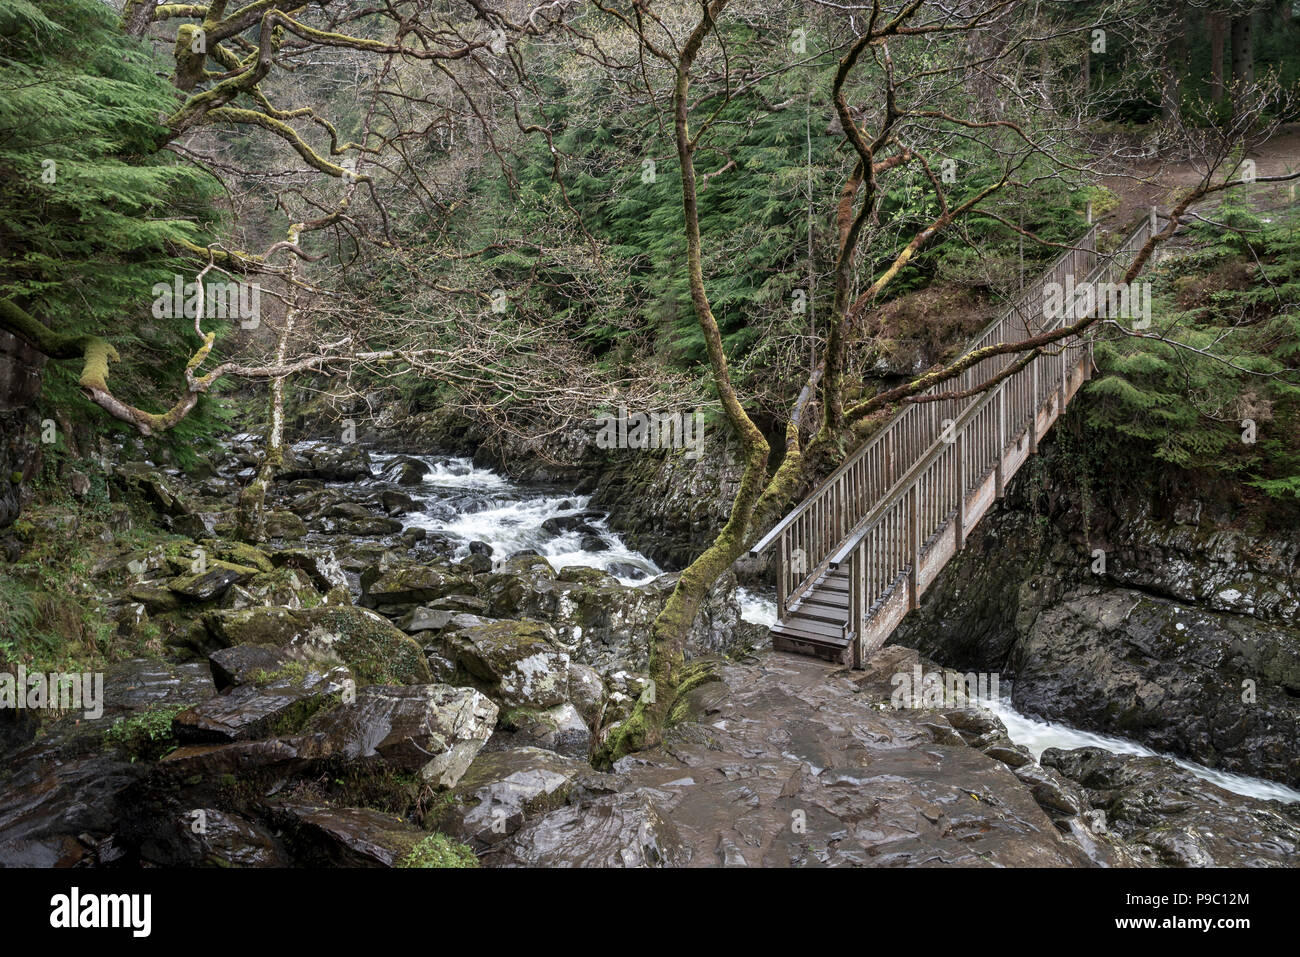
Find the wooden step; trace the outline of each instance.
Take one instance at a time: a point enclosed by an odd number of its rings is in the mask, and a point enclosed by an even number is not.
[[[786,617],[780,624],[786,627],[797,629],[805,634],[836,641],[841,640],[845,632],[846,622],[833,623],[821,621],[794,613]]]
[[[808,601],[804,601],[789,611],[789,617],[798,617],[834,626],[843,627],[847,621],[847,609],[840,606],[823,606]]]
[[[816,592],[801,601],[797,608],[800,609],[809,608],[821,614],[834,613],[842,620],[847,618],[848,602],[839,600],[839,596],[823,592]]]
[[[823,591],[834,593],[848,594],[850,590],[850,584],[847,577],[841,578],[827,578],[815,583],[812,587],[812,592]]]
[[[772,629],[773,633],[778,632],[786,635],[795,636],[807,641],[840,647],[847,645],[849,641],[845,634],[839,635],[830,635],[812,631],[799,624],[788,621],[776,624]]]
[[[774,650],[815,657],[842,665],[853,665],[853,642],[855,636],[851,633],[839,639],[829,639],[825,637],[804,633],[801,629],[789,627],[784,623],[778,623],[771,631]]]

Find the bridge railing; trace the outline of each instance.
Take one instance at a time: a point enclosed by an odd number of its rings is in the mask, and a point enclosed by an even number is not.
[[[897,488],[911,465],[921,459],[962,412],[981,399],[979,395],[961,399],[950,398],[907,404],[752,548],[751,554],[758,555],[775,543],[778,547],[777,592],[782,615],[828,566],[831,556],[881,499]],[[979,334],[966,352],[1003,341],[1014,341],[1043,331],[1043,288],[1049,282],[1065,283],[1068,276],[1088,275],[1097,264],[1097,227],[1093,225],[1016,298],[1010,307]],[[921,396],[968,391],[1004,370],[1016,357],[1005,355],[985,358],[954,380],[931,387]],[[1020,381],[1012,398],[1012,419],[1027,418],[1034,401],[1052,392],[1051,384]],[[993,432],[989,421],[982,421],[980,439],[991,443]]]
[[[903,470],[893,488],[868,509],[860,523],[829,554],[824,567],[837,568],[849,564],[850,612],[847,628],[861,635],[875,610],[883,603],[906,573],[913,576],[911,594],[916,599],[916,575],[924,555],[943,530],[954,524],[957,547],[964,533],[966,500],[996,469],[1001,492],[1003,460],[1009,447],[1019,445],[1028,430],[1031,451],[1037,445],[1037,414],[1058,388],[1063,402],[1068,378],[1082,363],[1091,362],[1091,339],[1073,336],[965,405],[942,436]],[[1035,287],[1039,296],[1036,316],[1014,310],[976,340],[976,347],[1012,340],[1002,334],[1011,331],[1017,336],[1049,331],[1083,317],[1070,307],[1054,319],[1043,318],[1043,290],[1047,282],[1064,282],[1070,275],[1059,270],[1056,264]],[[1147,217],[1116,250],[1097,262],[1094,245],[1090,259],[1073,258],[1071,265],[1091,265],[1080,284],[1117,282],[1151,234],[1154,217]],[[985,369],[975,383],[986,381],[998,370]],[[990,358],[1014,362],[1014,353]]]

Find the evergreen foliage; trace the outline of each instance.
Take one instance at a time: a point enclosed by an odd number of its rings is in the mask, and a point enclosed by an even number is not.
[[[1121,444],[1175,467],[1232,478],[1276,498],[1300,498],[1300,212],[1264,215],[1235,200],[1227,200],[1212,218],[1223,227],[1200,222],[1192,228],[1197,250],[1171,260],[1153,273],[1152,333],[1158,332],[1168,340],[1108,336],[1096,345],[1096,359],[1102,374],[1090,384],[1089,421]]]
[[[211,203],[215,184],[205,172],[159,149],[159,117],[174,109],[176,92],[166,79],[169,65],[148,47],[123,36],[114,9],[98,0],[0,0],[0,183],[0,299],[10,299],[59,332],[101,335],[111,341],[125,360],[113,373],[123,392],[139,404],[172,402],[187,359],[197,345],[191,324],[184,319],[156,320],[149,312],[154,284],[194,270],[169,250],[179,240],[207,243],[216,217]],[[44,403],[105,429],[125,430],[82,399],[75,385],[80,370],[56,362],[47,368]],[[168,438],[177,449],[184,449],[212,423],[199,413]]]

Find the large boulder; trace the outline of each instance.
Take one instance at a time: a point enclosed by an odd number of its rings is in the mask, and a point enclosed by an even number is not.
[[[462,576],[455,575],[444,569],[433,566],[402,565],[386,567],[381,563],[367,569],[361,576],[362,595],[361,605],[395,611],[414,605],[422,605],[454,594],[473,594],[474,584]]]
[[[295,540],[303,538],[308,532],[307,526],[302,519],[291,511],[283,510],[271,510],[265,516],[265,529],[267,536],[273,539],[284,540]]]
[[[448,841],[443,835],[430,834],[404,822],[394,815],[367,808],[341,808],[300,805],[279,805],[271,814],[294,849],[296,861],[309,866],[350,867],[472,867],[477,865],[471,852]]]
[[[422,650],[416,642],[373,611],[348,605],[323,605],[312,608],[271,607],[212,612],[205,616],[204,622],[212,638],[225,646],[244,644],[268,644],[286,646],[301,660],[338,659],[348,666],[359,683],[407,684],[428,682],[431,676]]]
[[[387,480],[403,486],[417,486],[422,484],[424,477],[431,472],[431,468],[424,462],[408,456],[398,456],[383,466],[382,477]]]
[[[1267,777],[1296,786],[1300,777],[1300,632],[1247,616],[1210,611],[1124,589],[1100,590],[1078,589],[1042,611],[1014,648],[1008,664],[1016,675],[1011,702],[1022,711],[1139,740],[1156,750],[1181,754],[1225,770]]]
[[[481,753],[448,796],[430,816],[429,823],[479,851],[506,839],[528,820],[563,806],[576,779],[594,774],[586,763],[535,746]]]
[[[496,866],[637,867],[683,867],[692,857],[691,849],[676,828],[670,815],[648,795],[629,793],[616,795],[603,800],[566,805],[524,826],[507,840],[492,846],[482,859]]]
[[[545,709],[564,703],[568,698],[569,656],[552,645],[554,631],[549,625],[534,621],[503,620],[470,627],[449,635],[441,641],[447,655],[472,683],[507,708]]]
[[[203,571],[179,576],[170,580],[168,586],[172,592],[192,601],[209,601],[220,597],[232,585],[247,581],[260,573],[256,568],[231,564],[226,562],[213,560],[206,563],[207,567]]]
[[[662,576],[641,586],[623,585],[609,574],[593,568],[569,567],[557,572],[540,556],[516,556],[501,565],[494,572],[479,579],[489,615],[500,618],[532,618],[550,622],[556,631],[554,642],[576,660],[596,667],[601,673],[622,668],[646,670],[649,656],[648,634],[676,584],[675,576]],[[688,659],[704,655],[735,653],[747,642],[747,632],[742,629],[734,575],[726,573],[707,595],[689,633],[686,648]]]
[[[269,572],[260,573],[240,584],[233,585],[221,596],[221,608],[238,609],[259,606],[285,606],[296,609],[313,606],[320,603],[321,596],[312,585],[306,573],[294,568],[279,568]]]
[[[347,585],[347,578],[332,549],[324,548],[304,548],[282,548],[272,554],[271,560],[276,567],[284,567],[300,569],[309,576],[314,586],[323,593],[336,587]]]
[[[142,859],[155,866],[241,868],[290,866],[292,862],[278,838],[266,827],[239,814],[210,807],[184,809],[161,820],[156,820],[140,843],[139,852]]]
[[[345,689],[350,676],[346,668],[341,666],[326,671],[308,668],[297,662],[287,662],[275,670],[254,675],[258,683],[238,685],[227,693],[206,700],[176,715],[174,725],[178,739],[188,743],[226,742],[294,733],[318,710]]]
[[[0,866],[44,867],[115,863],[124,853],[115,840],[135,811],[129,793],[148,773],[148,764],[127,753],[134,741],[167,734],[173,712],[211,697],[216,692],[205,663],[171,665],[150,659],[132,659],[110,667],[103,682],[102,714],[94,718],[77,711],[45,727],[41,735],[0,759]]]
[[[151,465],[139,462],[127,462],[118,466],[113,473],[114,482],[120,487],[137,493],[151,506],[164,515],[174,517],[189,515],[193,510],[173,481]]]
[[[1049,749],[1042,754],[1042,764],[1081,786],[1093,808],[1089,820],[1094,830],[1114,834],[1153,862],[1167,866],[1196,867],[1293,866],[1300,851],[1300,816],[1295,805],[1230,793],[1163,758],[1114,754],[1099,748],[1084,748],[1068,751]]]
[[[341,705],[316,715],[305,727],[308,734],[323,734],[325,755],[338,755],[350,761],[381,761],[392,769],[417,773],[435,787],[446,788],[456,784],[494,730],[499,708],[476,690],[439,684],[404,686],[370,686],[360,690],[354,703]]]
[[[582,716],[570,701],[545,710],[527,709],[514,709],[504,718],[512,735],[513,743],[517,746],[531,745],[572,757],[585,756],[589,750],[591,731]]]

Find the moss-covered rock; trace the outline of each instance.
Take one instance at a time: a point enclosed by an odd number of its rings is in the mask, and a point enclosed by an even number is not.
[[[368,607],[390,608],[411,605],[425,604],[455,594],[473,594],[474,586],[471,580],[435,566],[401,566],[386,568],[381,563],[366,570],[361,576],[362,604]]]
[[[321,669],[304,669],[299,663],[292,663],[256,676],[262,680],[236,687],[227,693],[213,697],[176,715],[174,726],[178,738],[187,743],[219,743],[295,733],[318,711],[342,692],[350,676],[346,668],[341,666],[325,671]]]
[[[281,605],[296,609],[318,605],[323,599],[312,585],[305,572],[290,568],[279,568],[255,576],[242,584],[233,586],[223,595],[222,608],[237,609],[258,606]]]
[[[474,685],[506,707],[547,708],[566,702],[568,696],[569,656],[553,646],[554,631],[548,624],[530,620],[504,620],[472,627],[448,636],[442,643],[447,655]]]
[[[274,567],[270,556],[263,550],[253,545],[239,541],[208,541],[205,546],[214,557],[237,565],[254,568],[262,572],[271,572]]]
[[[444,801],[433,807],[424,822],[480,850],[506,839],[525,822],[563,806],[575,782],[583,776],[595,774],[587,763],[536,746],[481,753]]]
[[[324,756],[340,757],[351,763],[377,764],[401,772],[412,772],[436,788],[454,787],[494,731],[499,708],[477,690],[440,684],[401,686],[371,686],[361,689],[353,703],[345,702],[313,718],[308,728],[318,742]]]
[[[348,665],[359,683],[398,684],[424,683],[432,679],[421,646],[375,612],[353,606],[322,605],[312,608],[264,607],[212,612],[205,616],[205,624],[212,638],[224,646],[240,644],[269,644],[289,646],[294,653],[309,658],[321,655],[336,657]]]
[[[276,510],[267,513],[265,518],[266,526],[266,533],[271,539],[294,540],[300,539],[306,535],[308,530],[306,524],[296,515],[290,511]]]
[[[392,814],[368,808],[339,808],[296,805],[283,805],[272,810],[272,819],[282,830],[298,861],[315,866],[372,867],[471,867],[478,863],[469,850],[413,826]]]

